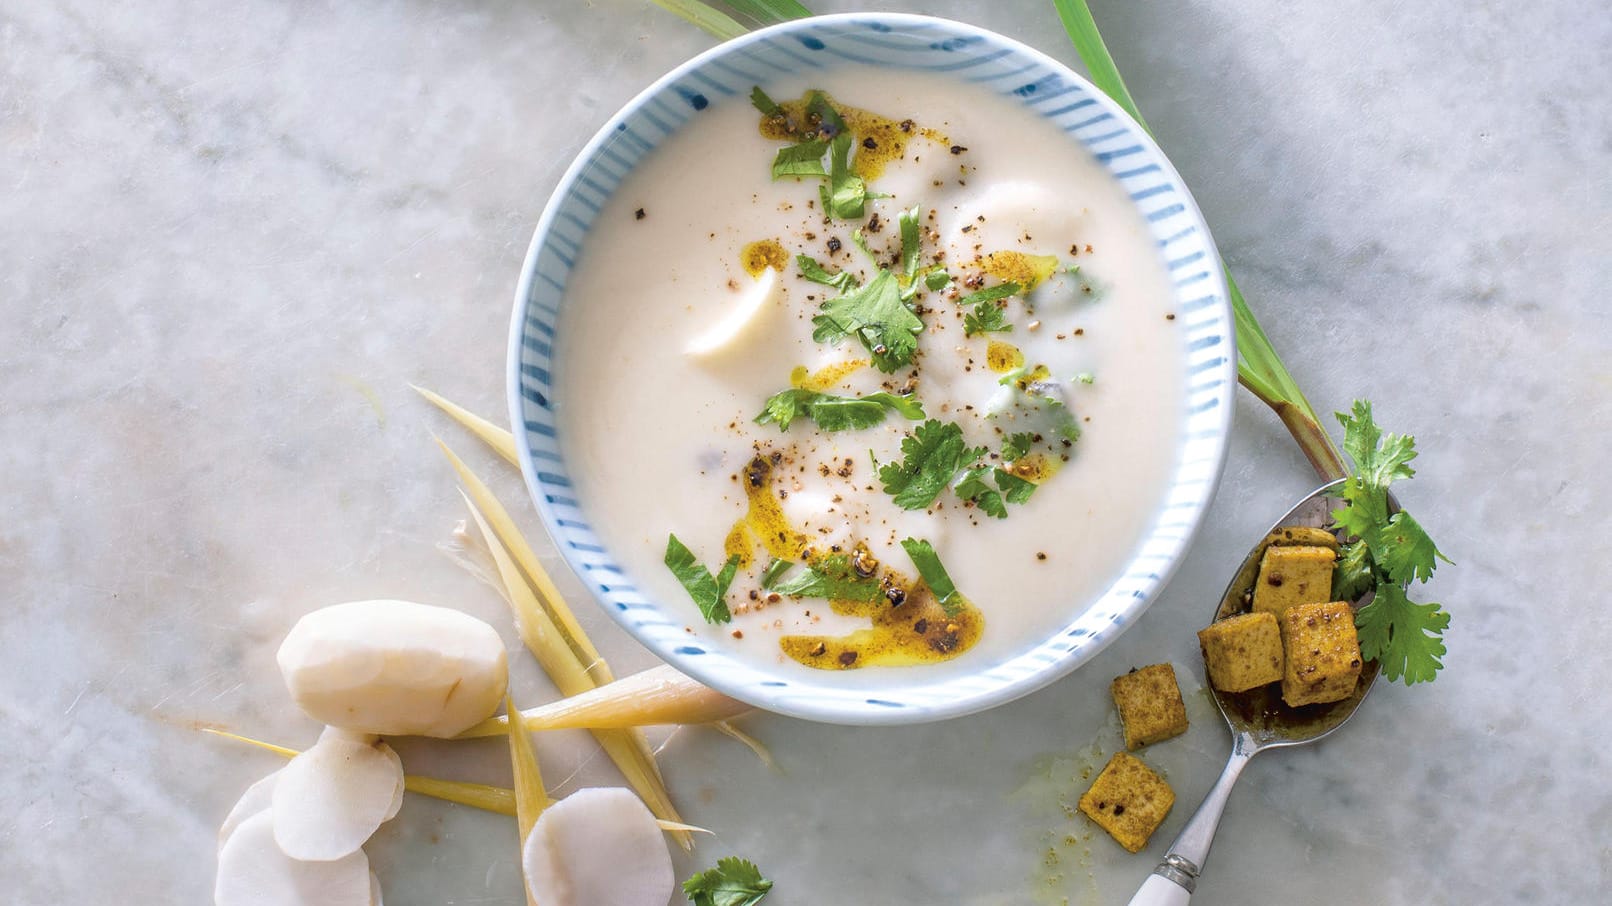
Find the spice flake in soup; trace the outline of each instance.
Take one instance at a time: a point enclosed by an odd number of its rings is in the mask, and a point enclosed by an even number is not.
[[[561,435],[584,508],[611,551],[652,597],[685,602],[689,633],[753,658],[834,671],[1001,660],[1074,618],[1072,604],[1093,599],[1116,578],[1148,527],[1172,469],[1183,380],[1169,284],[1153,239],[1118,183],[1053,125],[1011,100],[940,75],[846,68],[710,106],[643,160],[601,211],[568,285],[556,371]]]

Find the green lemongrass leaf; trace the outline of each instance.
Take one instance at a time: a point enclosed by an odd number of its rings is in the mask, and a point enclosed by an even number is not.
[[[1239,382],[1275,410],[1317,472],[1330,481],[1348,474],[1336,445],[1255,318],[1237,284],[1222,260],[1220,265],[1224,273],[1232,306],[1238,356]],[[1126,112],[1145,130],[1149,129],[1111,56],[1085,0],[1053,0],[1061,20],[1094,83]]]
[[[907,538],[901,542],[924,582],[935,596],[938,603],[949,616],[955,616],[961,612],[964,603],[953,582],[930,543],[926,540]]]
[[[726,14],[698,0],[650,0],[657,5],[693,24],[722,40],[727,41],[746,33],[750,30]]]
[[[726,0],[727,5],[736,12],[756,20],[763,25],[770,25],[794,19],[811,17],[813,13],[795,0]]]

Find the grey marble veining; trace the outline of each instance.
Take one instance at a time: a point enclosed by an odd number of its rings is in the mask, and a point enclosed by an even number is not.
[[[501,413],[507,308],[532,226],[560,172],[590,132],[644,84],[710,43],[703,34],[639,0],[116,5],[53,0],[0,6],[0,722],[8,749],[0,779],[0,879],[11,903],[206,901],[216,826],[239,792],[277,760],[197,733],[207,723],[305,745],[317,729],[290,707],[273,668],[273,648],[296,616],[322,603],[384,595],[448,602],[504,625],[501,601],[438,551],[463,511],[429,437],[436,430],[468,454],[539,535],[517,478],[411,396],[417,381],[495,417]],[[1261,755],[1236,791],[1196,903],[1598,903],[1612,887],[1612,779],[1605,691],[1611,686],[1606,437],[1612,422],[1612,89],[1612,19],[1597,2],[1181,2],[1094,2],[1095,13],[1160,141],[1191,185],[1255,309],[1320,409],[1369,396],[1386,426],[1418,435],[1422,472],[1402,496],[1457,562],[1424,589],[1453,612],[1446,672],[1434,686],[1379,688],[1348,730],[1310,750]],[[1146,753],[1175,784],[1181,802],[1146,854],[1129,856],[1057,803],[1120,743],[1105,686],[1130,665],[1168,659],[1201,684],[1193,634],[1247,543],[1312,481],[1275,419],[1244,395],[1227,473],[1201,542],[1141,624],[1077,674],[1021,702],[956,722],[889,730],[832,728],[758,715],[747,726],[777,753],[778,773],[715,733],[683,729],[667,742],[664,768],[690,820],[717,830],[679,874],[733,851],[757,860],[778,883],[770,903],[1123,903],[1217,773],[1229,743],[1206,699],[1189,694],[1193,730]],[[369,848],[391,904],[521,903],[508,821],[413,797]],[[1074,62],[1049,3],[878,4],[966,17]],[[494,743],[405,746],[410,770],[506,783],[507,755]],[[559,790],[616,779],[579,733],[540,739],[546,774]],[[589,607],[581,614],[621,673],[653,659]],[[532,702],[552,693],[526,658],[517,658],[516,691]]]

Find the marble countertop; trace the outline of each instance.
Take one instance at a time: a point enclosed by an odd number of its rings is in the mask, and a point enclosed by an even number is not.
[[[499,599],[438,551],[464,511],[429,432],[461,437],[407,389],[417,381],[494,417],[502,414],[504,333],[520,261],[546,196],[579,145],[621,102],[711,40],[640,0],[181,4],[48,0],[0,9],[0,725],[8,748],[0,781],[0,875],[13,903],[207,901],[217,824],[240,791],[277,761],[196,732],[208,724],[305,745],[317,729],[290,706],[272,663],[277,641],[301,612],[342,599],[394,596],[449,603],[499,623],[518,652]],[[1453,613],[1446,672],[1433,686],[1382,685],[1347,730],[1315,747],[1260,756],[1235,792],[1196,903],[1589,903],[1612,890],[1612,766],[1606,722],[1612,673],[1606,436],[1612,421],[1612,254],[1612,20],[1597,3],[1187,2],[1094,2],[1096,15],[1160,141],[1194,190],[1253,306],[1318,408],[1370,397],[1383,424],[1418,436],[1421,473],[1401,494],[1456,562],[1424,590]],[[1203,696],[1189,693],[1194,729],[1146,754],[1174,783],[1181,801],[1147,853],[1131,857],[1063,806],[1081,791],[1077,775],[1119,745],[1106,683],[1132,665],[1168,659],[1201,685],[1193,632],[1249,541],[1313,480],[1275,418],[1244,394],[1227,469],[1200,543],[1140,624],[1078,673],[1020,702],[966,719],[902,729],[844,729],[757,715],[746,726],[776,753],[776,772],[717,733],[689,728],[670,737],[662,762],[689,820],[716,830],[679,875],[733,851],[756,860],[777,883],[772,903],[1124,903],[1219,771],[1229,740]],[[413,797],[369,847],[390,904],[520,904],[512,825],[500,817]],[[1049,3],[882,3],[967,18],[1075,62]],[[410,770],[507,783],[507,754],[499,743],[404,746]],[[538,741],[555,791],[618,780],[583,737],[565,732]],[[579,611],[620,673],[653,660],[590,606]],[[541,537],[516,475],[461,438],[460,444]],[[517,658],[516,689],[526,701],[552,694],[527,658]]]

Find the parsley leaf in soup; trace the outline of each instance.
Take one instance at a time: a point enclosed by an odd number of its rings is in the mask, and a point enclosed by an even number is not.
[[[897,505],[909,510],[922,509],[931,506],[960,470],[985,453],[984,449],[967,447],[958,424],[930,419],[917,427],[913,433],[904,439],[901,446],[902,460],[881,465],[877,471],[884,491],[892,495]]]
[[[887,411],[894,411],[909,419],[920,419],[924,417],[922,405],[917,399],[881,391],[861,397],[842,397],[799,388],[793,388],[774,395],[765,402],[763,412],[754,419],[757,424],[777,423],[781,430],[787,430],[796,417],[808,417],[824,431],[856,430],[871,427],[883,421]]]
[[[859,284],[855,276],[848,271],[840,271],[832,274],[816,260],[805,254],[797,254],[796,261],[802,277],[813,282],[833,287],[843,293],[856,288]]]
[[[724,599],[736,573],[739,559],[736,555],[729,558],[718,575],[713,575],[674,534],[669,534],[664,562],[689,594],[708,623],[725,623],[731,621],[731,614]]]
[[[883,595],[883,589],[875,579],[856,574],[849,554],[839,553],[821,557],[814,563],[788,577],[775,577],[772,584],[764,586],[767,590],[789,596],[870,602],[878,600]]]
[[[812,337],[818,342],[834,342],[846,336],[854,336],[870,351],[875,366],[887,373],[911,362],[924,323],[902,301],[895,277],[887,271],[882,271],[870,282],[864,286],[822,303],[822,313],[812,318],[816,328]]]
[[[727,857],[719,860],[716,867],[697,873],[683,883],[683,891],[694,906],[754,906],[767,896],[774,883],[764,877],[753,863],[737,857]]]
[[[825,95],[819,91],[812,91],[808,97],[805,109],[808,123],[812,125],[817,133],[828,139],[835,138],[842,134],[849,134],[849,128],[838,112],[828,101]]]
[[[1018,294],[1021,290],[1020,284],[1009,281],[970,294],[959,299],[957,304],[962,307],[976,306],[985,302],[995,302]]]
[[[937,602],[949,616],[954,616],[961,611],[963,600],[932,546],[927,540],[906,538],[901,543],[916,567],[921,578],[935,596]]]

